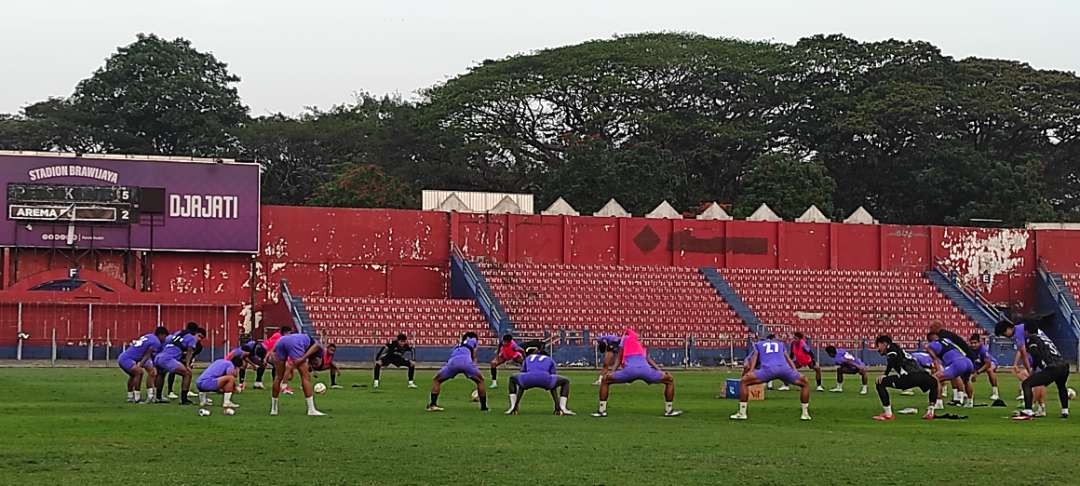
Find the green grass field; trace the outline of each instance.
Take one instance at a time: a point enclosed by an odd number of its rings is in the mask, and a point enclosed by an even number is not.
[[[242,406],[236,416],[226,417],[215,406],[212,417],[197,417],[196,408],[173,405],[130,405],[123,402],[123,375],[118,369],[0,369],[0,483],[11,484],[415,484],[506,484],[523,481],[540,484],[902,484],[947,483],[1072,484],[1080,472],[1080,416],[1066,422],[1057,418],[1058,404],[1052,399],[1048,408],[1052,417],[1022,424],[1005,420],[1012,408],[949,409],[972,415],[968,420],[923,422],[916,416],[899,416],[894,423],[875,423],[869,417],[881,411],[875,393],[859,397],[857,382],[848,381],[845,394],[814,393],[811,404],[812,422],[799,422],[797,391],[769,393],[766,402],[751,402],[749,422],[729,422],[737,401],[717,398],[723,380],[734,372],[678,372],[676,406],[687,412],[679,418],[663,418],[661,388],[639,384],[613,387],[606,420],[588,417],[598,401],[593,372],[570,372],[574,387],[569,404],[578,417],[552,417],[549,396],[535,390],[526,395],[520,416],[506,417],[506,373],[500,374],[501,387],[491,393],[492,412],[482,415],[469,399],[469,383],[457,379],[444,386],[442,414],[424,412],[432,370],[418,372],[419,390],[405,389],[405,372],[385,371],[380,391],[348,385],[370,383],[370,370],[346,370],[343,381],[347,388],[316,397],[319,408],[331,415],[320,419],[305,416],[302,396],[283,397],[280,417],[268,417],[269,391],[251,390],[234,397]],[[894,408],[926,406],[924,396],[894,397]],[[1010,376],[1002,382],[1003,395],[1016,395],[1016,383]],[[985,400],[989,386],[980,379],[976,393]]]

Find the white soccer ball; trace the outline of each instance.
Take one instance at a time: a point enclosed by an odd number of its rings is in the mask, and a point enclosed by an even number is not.
[[[327,388],[325,384],[321,383],[316,383],[313,388],[314,392],[318,394],[322,394],[326,392]]]
[[[1076,389],[1070,388],[1067,389],[1068,396],[1070,400],[1075,399],[1077,394],[1075,390]]]
[[[205,408],[202,408],[198,409],[198,415],[203,417],[208,416],[212,415],[211,414],[210,410],[204,409]]]
[[[236,412],[235,409],[231,408],[225,408],[223,413],[226,415],[230,416],[235,415]]]
[[[471,395],[471,401],[476,402],[480,401],[479,400],[479,395],[477,390],[474,390]]]

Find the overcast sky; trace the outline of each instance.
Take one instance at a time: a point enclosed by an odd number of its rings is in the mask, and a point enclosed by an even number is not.
[[[296,114],[306,106],[326,107],[351,100],[356,92],[411,94],[460,73],[482,60],[620,34],[650,31],[692,31],[708,35],[788,42],[817,33],[841,33],[865,41],[893,38],[927,40],[956,58],[974,56],[1023,60],[1039,68],[1080,71],[1080,1],[1006,0],[912,0],[885,2],[866,0],[742,0],[735,2],[716,0],[528,0],[404,0],[302,1],[292,0],[230,1],[190,0],[167,2],[140,0],[3,0],[0,32],[0,114],[49,97],[69,95],[78,81],[90,75],[117,47],[132,42],[138,32],[190,39],[197,49],[212,52],[242,79],[238,90],[254,115],[278,112]]]

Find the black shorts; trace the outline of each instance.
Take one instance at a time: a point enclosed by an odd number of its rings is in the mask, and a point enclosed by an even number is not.
[[[1041,369],[1032,373],[1028,378],[1024,380],[1024,384],[1028,384],[1033,387],[1046,386],[1051,384],[1055,384],[1059,387],[1065,386],[1071,370],[1067,364],[1061,364]]]
[[[917,374],[895,375],[890,375],[883,378],[881,384],[887,387],[903,390],[918,387],[924,392],[929,391],[937,386],[937,382],[929,373],[919,373]]]
[[[390,366],[405,367],[409,367],[412,365],[409,360],[400,355],[386,355],[381,358],[381,366],[384,367]]]

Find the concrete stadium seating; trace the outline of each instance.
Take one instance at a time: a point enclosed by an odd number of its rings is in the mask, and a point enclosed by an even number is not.
[[[313,324],[324,340],[344,346],[367,346],[383,344],[401,332],[408,334],[415,344],[425,346],[450,346],[456,344],[464,332],[473,331],[492,338],[490,328],[472,300],[408,298],[358,297],[330,297],[310,296],[303,299]]]

